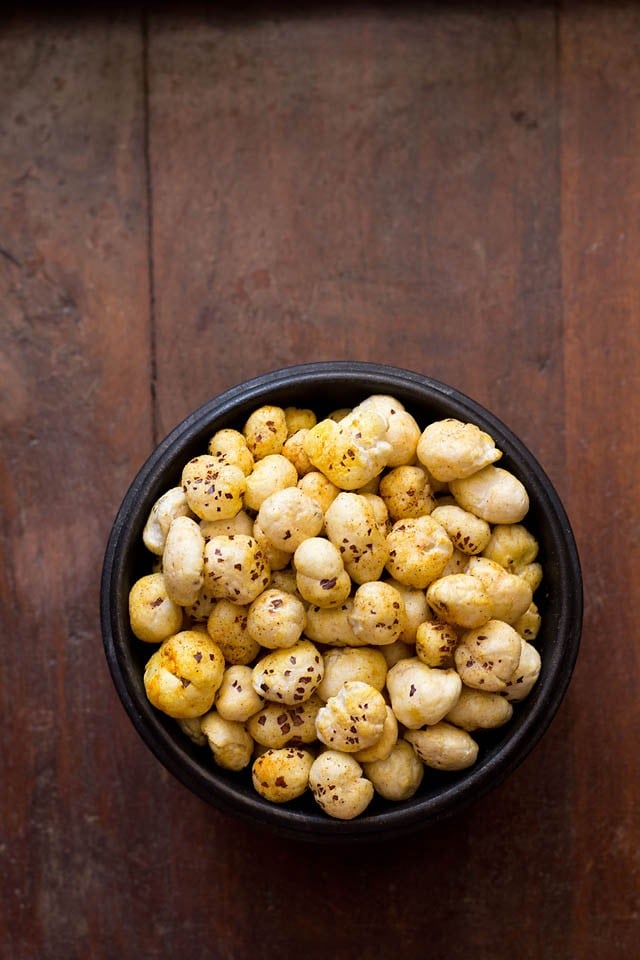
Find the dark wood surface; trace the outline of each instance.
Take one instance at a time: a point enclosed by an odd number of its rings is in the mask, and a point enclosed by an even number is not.
[[[638,674],[640,450],[640,10],[636,4],[301,5],[106,15],[5,15],[0,25],[0,320],[2,708],[0,954],[8,960],[175,958],[454,958],[621,960],[638,956],[640,831]],[[300,360],[363,358],[406,366],[458,386],[501,416],[535,452],[564,499],[582,554],[586,602],[582,650],[568,695],[545,738],[510,779],[462,816],[399,842],[336,849],[280,840],[210,809],[167,774],[136,735],[115,694],[102,653],[98,614],[99,574],[111,521],[130,480],[158,440],[195,406],[245,377]]]

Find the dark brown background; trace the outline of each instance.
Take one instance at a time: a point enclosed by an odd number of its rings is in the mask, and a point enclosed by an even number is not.
[[[221,960],[300,955],[310,958],[466,957],[623,960],[637,956],[639,936],[638,664],[640,277],[640,9],[637,4],[309,4],[100,15],[4,15],[0,27],[0,353],[2,540],[2,710],[0,951],[10,960],[211,957]],[[297,361],[336,357],[393,362],[449,382],[490,407],[528,442],[556,484],[574,525],[584,569],[586,604],[582,651],[569,693],[546,738],[510,780],[460,818],[401,842],[337,850],[277,839],[216,812],[171,779],[142,744],[116,698],[103,658],[98,618],[99,573],[109,525],[130,480],[158,440],[195,406],[247,376]]]

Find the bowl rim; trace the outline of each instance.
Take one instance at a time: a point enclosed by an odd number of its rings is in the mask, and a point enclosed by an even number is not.
[[[526,445],[494,413],[458,389],[422,373],[384,363],[349,360],[299,363],[268,371],[223,390],[190,413],[167,434],[144,461],[126,491],[111,527],[104,555],[100,595],[100,614],[104,650],[111,677],[122,704],[139,735],[166,769],[195,794],[222,811],[300,839],[327,840],[373,839],[376,835],[395,836],[453,815],[503,782],[521,764],[548,729],[567,691],[578,655],[583,617],[583,588],[578,550],[567,513],[548,475]],[[242,795],[179,750],[160,722],[149,722],[154,712],[150,704],[139,704],[127,659],[122,604],[114,604],[128,552],[133,543],[132,522],[142,492],[155,484],[158,489],[167,456],[180,450],[216,421],[267,402],[279,390],[326,384],[329,378],[334,386],[360,387],[362,393],[393,393],[393,389],[415,394],[414,403],[441,403],[451,410],[449,414],[475,423],[495,437],[506,461],[515,461],[527,475],[527,490],[550,522],[550,532],[562,575],[571,588],[561,599],[563,613],[559,622],[564,640],[561,656],[545,656],[545,679],[534,704],[506,738],[491,749],[488,755],[434,795],[388,806],[382,811],[346,821],[272,804],[257,795]]]

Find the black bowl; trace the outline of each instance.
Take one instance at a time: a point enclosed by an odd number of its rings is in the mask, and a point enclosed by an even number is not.
[[[162,441],[135,477],[116,516],[106,550],[101,587],[101,615],[105,654],[117,692],[139,734],[163,765],[195,794],[223,811],[303,839],[363,839],[400,834],[451,815],[496,786],[520,764],[546,731],[566,692],[579,650],[582,616],[582,583],[577,549],[567,515],[549,478],[523,443],[493,414],[452,387],[414,372],[385,365],[338,361],[302,364],[270,372],[225,391],[192,413]],[[536,643],[542,654],[542,673],[528,698],[515,705],[513,718],[505,727],[479,735],[480,755],[474,767],[453,774],[427,770],[419,792],[410,800],[392,804],[376,796],[365,813],[352,821],[333,820],[320,811],[310,794],[286,805],[272,805],[254,792],[249,771],[235,773],[216,767],[208,749],[192,745],[174,721],[154,709],[147,700],[143,684],[144,664],[155,648],[134,638],[128,620],[128,593],[136,579],[150,570],[150,557],[142,543],[142,531],[151,507],[161,493],[179,483],[182,467],[191,457],[206,451],[208,439],[218,428],[241,427],[251,411],[264,403],[310,407],[319,413],[356,404],[372,393],[392,394],[406,406],[422,427],[432,420],[453,417],[474,423],[491,435],[503,453],[501,464],[522,480],[530,496],[530,511],[523,522],[538,538],[545,579],[534,596],[542,614],[542,627]]]

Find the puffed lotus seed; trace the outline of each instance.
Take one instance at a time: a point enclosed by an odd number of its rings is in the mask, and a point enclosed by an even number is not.
[[[479,747],[468,731],[504,726],[538,679],[542,661],[532,642],[540,630],[541,614],[531,597],[543,579],[536,537],[521,523],[530,505],[526,489],[512,473],[494,465],[502,455],[491,437],[474,425],[447,418],[422,427],[395,397],[378,394],[319,419],[313,410],[264,404],[250,415],[241,429],[224,428],[211,435],[206,451],[184,464],[181,483],[158,498],[149,515],[142,540],[154,559],[130,593],[130,627],[137,640],[161,644],[147,663],[143,682],[152,705],[175,718],[184,735],[200,746],[209,744],[214,763],[234,771],[250,767],[255,791],[271,803],[288,803],[309,789],[319,807],[331,817],[348,820],[363,813],[375,793],[391,803],[410,798],[418,790],[426,767],[458,771],[475,763]]]

